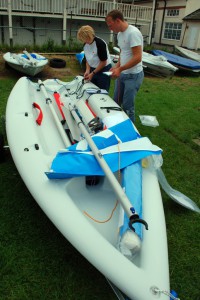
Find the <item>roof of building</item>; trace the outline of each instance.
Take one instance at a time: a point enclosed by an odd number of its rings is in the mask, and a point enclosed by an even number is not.
[[[189,14],[182,19],[184,20],[200,20],[200,9],[197,9],[197,10]]]

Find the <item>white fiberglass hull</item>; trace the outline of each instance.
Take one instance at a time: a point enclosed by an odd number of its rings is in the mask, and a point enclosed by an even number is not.
[[[41,72],[47,63],[48,63],[48,59],[47,59],[41,55],[33,53],[35,54],[36,59],[33,60],[33,62],[30,62],[30,60],[23,57],[25,55],[23,54],[13,54],[9,52],[7,52],[3,57],[4,59],[11,68],[15,69],[15,70],[30,76],[34,76]]]
[[[169,63],[165,57],[160,55],[161,56],[157,56],[157,57],[151,54],[144,51],[143,50],[142,56],[142,60],[144,71],[147,73],[163,76],[173,76],[174,74],[178,69],[178,68]],[[116,53],[120,54],[120,49],[117,47],[115,47],[113,48]],[[114,57],[115,57],[115,61],[117,56],[112,55],[112,62]]]
[[[34,198],[49,218],[70,243],[92,264],[116,286],[131,299],[138,300],[170,300],[167,296],[161,293],[155,293],[154,287],[169,291],[169,272],[167,242],[165,220],[161,195],[157,178],[154,171],[143,167],[142,176],[143,219],[148,223],[149,230],[143,230],[143,237],[141,250],[131,261],[122,254],[117,248],[121,210],[120,205],[118,205],[111,219],[104,223],[99,223],[86,216],[85,211],[96,220],[106,220],[110,215],[116,203],[116,197],[106,177],[102,176],[99,183],[93,186],[86,185],[84,177],[57,180],[49,180],[45,174],[49,169],[53,158],[59,149],[66,148],[56,126],[49,108],[41,91],[37,90],[38,86],[23,76],[16,84],[11,93],[7,104],[6,117],[6,127],[8,141],[13,158],[20,175]],[[75,98],[78,84],[83,80],[78,77],[69,84],[52,80],[43,81],[53,104],[52,91],[59,90],[62,99],[67,90],[71,92],[71,96]],[[88,98],[102,106],[112,103],[112,99],[108,95],[95,94]],[[39,112],[32,106],[35,98],[43,113],[43,120],[40,127],[35,121]],[[111,114],[105,109],[101,111],[100,118]],[[82,99],[87,99],[88,95],[84,91]],[[95,87],[91,83],[87,83],[85,87]],[[94,104],[93,109],[98,111],[98,105]],[[112,114],[118,114],[114,110]],[[125,113],[121,113],[126,118]]]
[[[175,45],[175,52],[177,52],[177,54],[189,59],[190,59],[200,62],[200,54],[190,50],[180,47]]]
[[[167,61],[163,56],[155,56],[146,52],[143,51],[142,60],[144,67],[146,67],[144,70],[147,72],[155,72],[163,76],[173,76],[174,74],[178,69],[168,62]]]

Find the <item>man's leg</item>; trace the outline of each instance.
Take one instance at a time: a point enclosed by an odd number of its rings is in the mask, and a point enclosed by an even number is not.
[[[115,80],[114,98],[114,101],[120,106],[121,106],[123,101],[124,85],[123,81],[121,77],[121,75],[119,78]]]
[[[135,122],[135,98],[138,91],[143,81],[144,75],[144,74],[145,73],[141,72],[137,74],[123,74],[124,80],[124,86],[123,104],[123,108],[124,110],[132,121],[133,122]]]

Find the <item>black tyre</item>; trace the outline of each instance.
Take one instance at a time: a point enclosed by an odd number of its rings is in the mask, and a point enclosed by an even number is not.
[[[56,58],[52,58],[54,59],[50,59],[50,66],[53,68],[64,68],[66,65],[66,61],[62,59]]]

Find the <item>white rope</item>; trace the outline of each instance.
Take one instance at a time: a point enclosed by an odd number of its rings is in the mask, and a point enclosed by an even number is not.
[[[160,290],[160,289],[154,286],[155,287],[151,287],[151,290],[154,295],[161,294],[161,293],[170,297],[170,299],[176,300],[180,300],[180,298],[178,298],[173,295],[169,292],[164,290]]]

